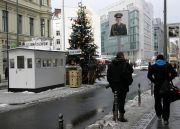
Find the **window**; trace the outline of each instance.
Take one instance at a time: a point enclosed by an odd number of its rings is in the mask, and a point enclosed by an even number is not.
[[[50,37],[50,20],[47,21],[48,25],[47,27],[48,29],[48,37]]]
[[[51,59],[48,59],[47,62],[47,67],[51,67]]]
[[[56,31],[56,36],[60,36],[60,31]]]
[[[49,5],[49,0],[40,0],[40,4],[41,6],[46,5],[46,6]]]
[[[60,66],[63,66],[63,59],[60,59]]]
[[[41,59],[37,58],[36,59],[36,68],[40,68],[41,66]]]
[[[17,56],[17,68],[22,69],[24,68],[24,56]]]
[[[62,50],[60,48],[56,48],[56,50]]]
[[[22,34],[22,15],[18,15],[18,34]]]
[[[43,19],[41,19],[41,36],[45,36],[45,20]]]
[[[34,36],[34,18],[29,18],[30,26],[30,36]]]
[[[40,0],[40,4],[42,7],[43,3],[43,0]]]
[[[7,13],[4,9],[2,12],[2,22],[3,32],[7,32],[8,30],[8,25],[7,27],[8,23],[8,10]]]
[[[53,67],[57,67],[57,59],[53,59],[52,62],[53,63]]]
[[[14,63],[14,59],[10,59],[10,68],[14,68],[15,67]]]
[[[42,65],[43,67],[47,67],[47,60],[42,60]]]
[[[60,44],[60,39],[57,39],[56,42],[56,44]]]
[[[27,58],[27,68],[32,68],[32,58]]]

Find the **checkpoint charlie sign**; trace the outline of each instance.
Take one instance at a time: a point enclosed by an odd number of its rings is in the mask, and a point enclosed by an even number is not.
[[[52,41],[50,40],[46,40],[36,39],[38,40],[26,41],[24,47],[31,48],[32,49],[36,49],[49,50],[53,50],[53,48]]]
[[[81,54],[81,49],[75,49],[73,50],[68,50],[70,56],[71,55],[76,55]]]

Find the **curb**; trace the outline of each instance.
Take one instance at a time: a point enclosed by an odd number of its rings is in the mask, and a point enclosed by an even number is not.
[[[140,120],[139,121],[138,120],[136,124],[132,126],[132,129],[147,129],[154,120],[156,117],[155,118],[156,115],[154,110],[150,112],[144,114]]]
[[[1,85],[0,87],[0,91],[1,90],[7,89],[7,85]]]

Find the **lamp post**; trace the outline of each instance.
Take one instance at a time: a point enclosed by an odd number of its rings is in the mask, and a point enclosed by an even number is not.
[[[16,0],[16,9],[17,13],[16,11],[17,15],[17,46],[19,46],[19,23],[18,25],[19,18],[18,14],[19,12],[18,8],[19,4],[18,6],[18,0]]]
[[[166,59],[168,58],[167,51],[167,2],[168,1],[164,0],[164,55]]]
[[[8,88],[8,92],[9,90],[9,51],[8,53],[9,44],[8,31],[8,26],[9,28],[8,23],[8,17],[7,4],[7,0],[6,3],[6,24],[7,34],[6,32],[7,36],[6,38],[8,39],[6,39],[7,43],[6,41],[7,49],[7,67],[6,65],[7,69],[7,74]]]

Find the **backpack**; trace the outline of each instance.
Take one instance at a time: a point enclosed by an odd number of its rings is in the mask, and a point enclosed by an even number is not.
[[[132,74],[128,68],[128,64],[126,63],[124,63],[122,68],[121,77],[124,83],[129,86],[130,85],[131,85],[133,81]]]

